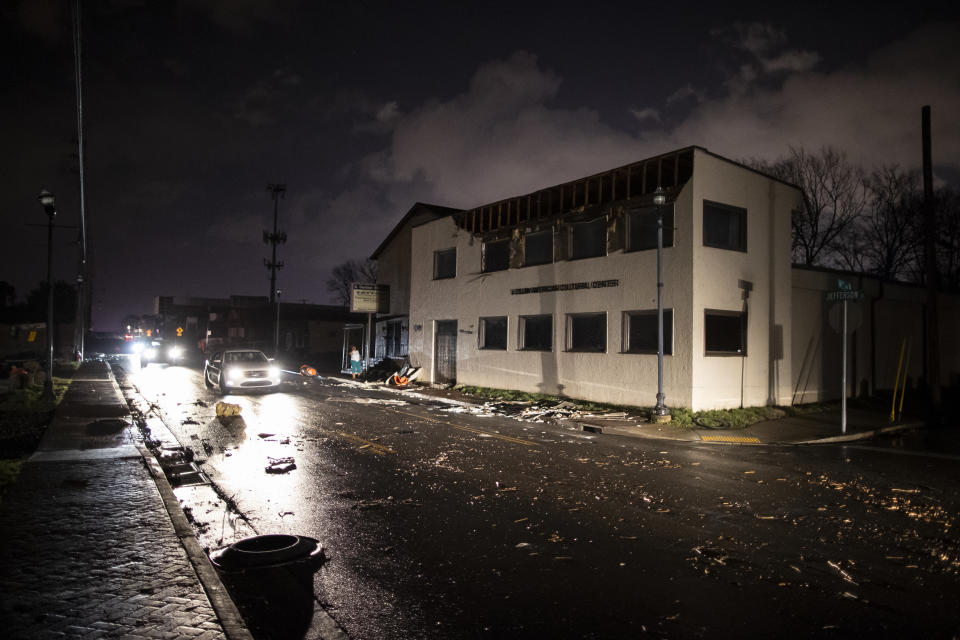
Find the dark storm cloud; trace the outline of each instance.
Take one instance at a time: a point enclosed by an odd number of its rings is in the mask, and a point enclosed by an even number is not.
[[[99,320],[108,328],[127,312],[150,312],[153,295],[267,295],[268,280],[262,231],[272,227],[273,207],[266,183],[287,183],[278,225],[290,238],[280,249],[280,285],[287,299],[326,302],[325,280],[336,263],[368,256],[415,201],[470,207],[571,179],[693,143],[734,158],[779,156],[792,144],[812,148],[832,143],[868,165],[880,161],[918,166],[919,106],[932,104],[937,168],[960,170],[960,136],[950,114],[960,112],[956,23],[889,28],[881,38],[878,23],[838,41],[851,50],[840,59],[817,38],[821,25],[759,17],[755,21],[699,13],[681,28],[672,11],[637,14],[618,4],[584,15],[555,6],[547,14],[513,4],[509,22],[492,6],[322,4],[184,0],[176,3],[87,3],[87,194]],[[22,49],[43,52],[27,65],[15,67],[0,105],[3,139],[16,153],[0,157],[0,169],[12,186],[0,194],[5,254],[19,257],[0,279],[14,280],[21,296],[38,281],[43,266],[44,234],[23,227],[23,220],[44,221],[35,195],[43,185],[58,193],[64,225],[78,220],[69,3],[24,3],[2,10],[20,28],[5,32]],[[76,257],[65,230],[54,270],[71,280]],[[33,17],[10,12],[31,5]],[[634,38],[639,23],[650,38]]]

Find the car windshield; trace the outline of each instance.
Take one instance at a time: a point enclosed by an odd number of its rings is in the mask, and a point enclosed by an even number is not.
[[[224,358],[225,362],[230,363],[264,363],[268,361],[265,355],[259,351],[238,351],[234,352],[229,352],[225,353]]]

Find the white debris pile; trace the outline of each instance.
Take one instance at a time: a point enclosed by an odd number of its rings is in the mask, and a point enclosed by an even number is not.
[[[590,412],[582,410],[576,403],[564,400],[516,401],[501,400],[485,402],[481,405],[452,407],[446,411],[457,413],[467,413],[480,416],[493,416],[497,415],[512,417],[519,420],[535,422],[555,422],[566,420],[594,419],[599,420],[633,420],[626,412]]]

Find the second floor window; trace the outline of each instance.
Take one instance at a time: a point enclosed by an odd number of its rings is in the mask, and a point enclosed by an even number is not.
[[[434,251],[434,279],[456,278],[456,247],[449,249]]]
[[[483,272],[491,272],[509,269],[510,260],[510,238],[483,243]]]
[[[747,248],[747,209],[704,200],[703,205],[703,246],[746,252]]]
[[[574,223],[571,227],[571,259],[577,259],[602,256],[606,255],[606,217],[601,217],[591,221]]]
[[[628,212],[628,243],[627,250],[631,251],[657,249],[657,239],[658,215],[656,207],[646,207]],[[663,247],[673,246],[674,224],[674,214],[672,205],[662,206],[660,211],[663,221]]]
[[[543,264],[548,264],[553,262],[553,233],[551,228],[547,230],[535,232],[526,234],[524,240],[524,265],[527,266]]]

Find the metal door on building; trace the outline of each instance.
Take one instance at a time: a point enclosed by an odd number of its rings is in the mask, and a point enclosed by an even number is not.
[[[452,320],[436,322],[435,355],[435,371],[434,382],[441,384],[452,384],[456,382],[457,331],[457,320]]]

